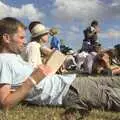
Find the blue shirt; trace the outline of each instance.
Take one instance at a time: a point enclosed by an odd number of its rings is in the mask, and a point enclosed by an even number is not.
[[[60,39],[59,39],[55,36],[53,36],[51,40],[51,44],[50,42],[51,46],[51,48],[56,48],[54,49],[60,50]]]

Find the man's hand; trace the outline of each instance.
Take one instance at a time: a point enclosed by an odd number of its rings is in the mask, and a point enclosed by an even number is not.
[[[52,70],[49,66],[41,64],[42,65],[37,66],[39,67],[35,69],[30,76],[31,77],[35,80],[37,84],[41,81],[39,80],[41,80],[48,75],[52,73]]]

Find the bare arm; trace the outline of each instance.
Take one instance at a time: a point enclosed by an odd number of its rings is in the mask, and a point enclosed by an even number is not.
[[[119,68],[113,69],[112,68],[112,72],[114,75],[118,74],[116,75],[120,75],[120,66]]]
[[[51,55],[54,50],[55,49],[51,49],[47,47],[41,47],[41,51],[44,55],[49,56]]]
[[[10,85],[5,85],[7,84],[1,85],[0,86],[0,100],[1,104],[4,109],[8,109],[12,107],[22,100],[23,100],[26,95],[27,95],[31,88],[32,88],[33,84],[30,80],[26,80],[23,84],[23,85],[19,87],[19,88],[12,92],[11,89]]]
[[[22,100],[24,99],[24,98],[29,92],[34,85],[32,81],[31,81],[29,77],[28,77],[21,86],[16,89],[16,90],[12,92],[11,86],[8,84],[1,84],[0,87],[0,102],[2,106],[4,109],[8,109],[12,107]],[[43,79],[46,75],[46,74],[50,72],[51,71],[47,71],[49,70],[45,68],[48,66],[41,65],[39,68],[35,69],[31,75],[30,76],[37,82],[35,83],[39,83],[39,81]]]

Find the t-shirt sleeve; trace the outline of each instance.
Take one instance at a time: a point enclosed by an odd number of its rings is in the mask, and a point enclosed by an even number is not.
[[[9,64],[0,60],[0,84],[12,84],[12,72]]]

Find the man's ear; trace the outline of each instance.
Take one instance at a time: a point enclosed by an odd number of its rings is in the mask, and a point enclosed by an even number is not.
[[[5,43],[9,43],[10,41],[10,35],[6,33],[4,34],[3,35],[3,39]]]

